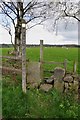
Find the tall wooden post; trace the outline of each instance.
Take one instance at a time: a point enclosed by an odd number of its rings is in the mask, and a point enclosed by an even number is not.
[[[25,21],[22,21],[22,89],[25,94],[26,92],[26,25]]]
[[[79,105],[80,103],[80,76],[79,72],[80,66],[80,49],[78,49],[78,78],[79,76],[78,85],[78,93]],[[80,45],[80,22],[78,20],[78,45]],[[80,8],[80,5],[79,6]]]
[[[74,61],[73,68],[73,72],[76,73],[77,66],[76,61]]]
[[[40,76],[42,82],[43,79],[43,40],[40,40]]]
[[[1,66],[1,69],[0,69],[0,120],[2,119],[2,57],[0,58],[0,66]],[[2,48],[0,49],[0,54],[1,54],[1,56],[2,56]],[[2,47],[2,46],[1,46]]]

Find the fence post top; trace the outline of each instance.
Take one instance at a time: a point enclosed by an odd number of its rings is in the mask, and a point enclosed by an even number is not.
[[[43,43],[43,40],[39,40],[42,41]]]

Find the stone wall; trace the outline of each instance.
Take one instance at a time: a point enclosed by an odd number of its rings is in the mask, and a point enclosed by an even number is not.
[[[40,83],[39,81],[37,85],[37,80],[34,82],[36,83],[30,84],[30,87],[34,87],[33,88],[37,87],[42,90],[46,92],[47,92],[52,89],[55,89],[59,91],[59,92],[63,92],[74,91],[76,93],[78,93],[78,84],[79,78],[77,74],[71,73],[66,73],[65,69],[64,69],[60,67],[56,67],[53,72],[51,76],[52,77],[50,77],[46,79],[42,82]]]
[[[50,84],[54,86],[52,87],[62,92],[75,91],[77,94],[78,90],[78,82],[79,78],[77,74],[71,73],[66,73],[65,69],[64,69],[60,67],[56,67],[54,70],[54,71],[51,77],[45,80],[45,84]]]

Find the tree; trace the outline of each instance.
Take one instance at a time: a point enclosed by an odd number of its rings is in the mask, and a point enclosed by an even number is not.
[[[52,0],[51,4],[49,5],[48,14],[45,15],[49,16],[50,20],[49,18],[49,23],[51,20],[53,30],[56,26],[57,22],[58,21],[65,20],[67,24],[68,21],[72,21],[74,20],[71,20],[71,18],[77,20],[79,23],[80,21],[80,0],[75,0],[77,1],[71,0],[56,0],[58,1],[54,3],[54,0]],[[70,17],[70,20],[69,19]]]
[[[10,32],[11,30],[11,22],[14,25],[15,33],[14,48],[16,52],[16,55],[21,54],[20,52],[21,48],[21,42],[22,44],[21,37],[21,32],[22,26],[21,28],[22,24],[21,26],[22,22],[22,19],[26,19],[27,29],[29,29],[33,27],[38,24],[44,23],[45,25],[45,21],[48,20],[48,23],[49,23],[51,19],[51,23],[53,29],[54,29],[56,25],[58,20],[62,19],[73,18],[79,21],[80,23],[80,1],[78,0],[75,2],[72,0],[27,0],[27,3],[26,0],[22,1],[23,0],[16,0],[16,2],[13,1],[15,0],[7,0],[9,2],[5,2],[7,1],[5,0],[0,0],[0,15],[2,19],[0,19],[1,22],[0,23],[7,27],[7,29],[8,27]],[[31,26],[30,25],[31,21],[32,22],[35,24]],[[33,22],[34,20],[35,22]],[[46,25],[48,26],[48,24]]]
[[[59,5],[61,9],[60,12],[62,13],[61,17],[71,17],[79,21],[80,23],[80,0],[75,1],[71,0],[68,0],[67,2],[64,0],[63,2],[59,2]]]
[[[46,11],[48,9],[49,1],[47,4],[46,0],[28,0],[27,2],[20,0],[18,2],[18,0],[15,2],[12,0],[8,0],[8,2],[7,2],[4,0],[0,0],[0,17],[1,15],[0,23],[6,27],[4,28],[9,28],[9,33],[11,30],[11,22],[14,26],[15,32],[15,40],[14,40],[16,55],[20,55],[21,53],[20,54],[21,48],[21,42],[22,44],[21,37],[22,21],[22,19],[25,19],[26,20],[26,24],[29,25],[29,23],[34,20],[37,22],[32,26],[30,26],[30,28],[36,25],[36,24],[40,24],[41,23],[47,19],[49,18],[47,17],[45,17]],[[29,28],[29,27],[28,25],[28,30]]]

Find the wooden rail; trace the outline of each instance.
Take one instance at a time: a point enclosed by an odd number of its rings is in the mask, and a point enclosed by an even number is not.
[[[42,63],[45,64],[63,64],[64,66],[64,62],[60,62],[48,61],[50,62],[46,61]]]
[[[62,64],[64,66],[65,72],[67,69],[67,60],[65,58],[64,62],[60,62],[48,61],[44,61],[43,64],[58,64],[56,65]]]
[[[14,56],[16,57],[12,56],[0,56],[0,58],[10,59],[17,60],[21,60],[21,57],[18,57]]]
[[[15,72],[20,74],[22,71],[21,69],[18,69],[7,67],[0,66],[0,68],[2,71],[6,71]]]
[[[2,58],[9,59],[22,61],[22,58],[21,57],[11,56],[0,56],[1,60]],[[29,59],[26,59],[26,62],[29,62]]]

